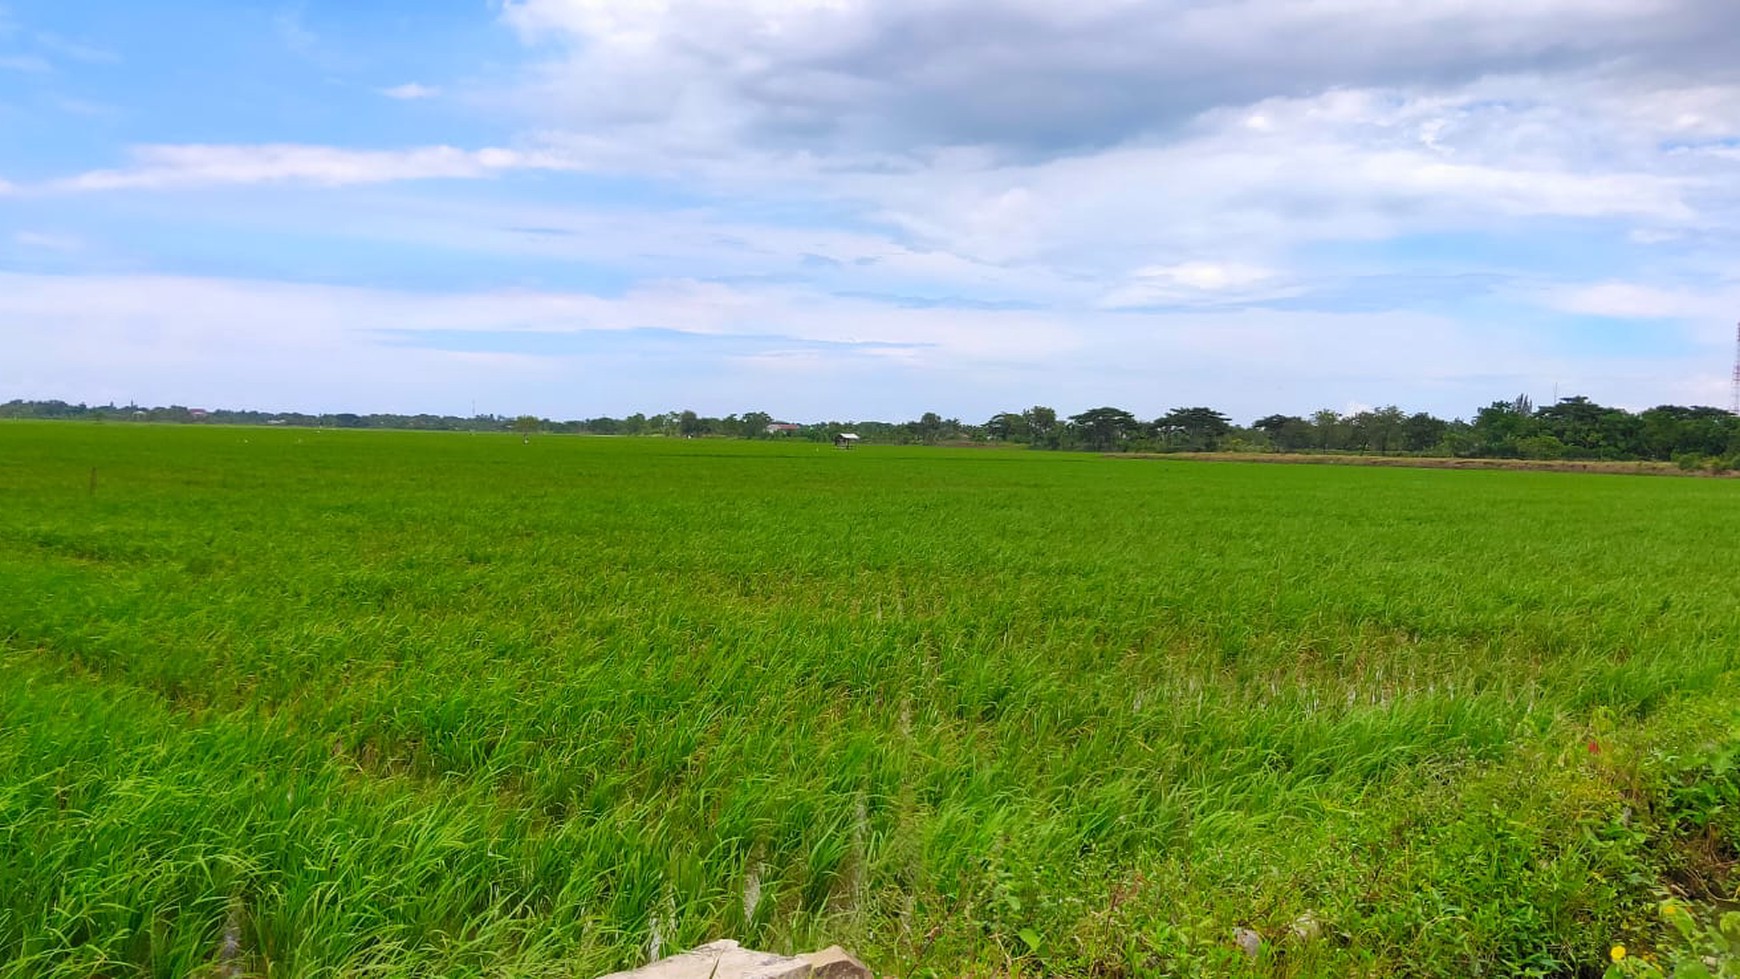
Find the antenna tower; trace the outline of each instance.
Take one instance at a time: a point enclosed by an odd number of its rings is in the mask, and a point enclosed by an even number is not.
[[[1731,414],[1740,415],[1740,327],[1737,327],[1736,336],[1736,358],[1733,372],[1731,398]]]

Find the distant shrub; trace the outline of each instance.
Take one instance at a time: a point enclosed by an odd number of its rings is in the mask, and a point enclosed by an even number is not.
[[[1521,438],[1516,441],[1518,453],[1522,458],[1536,460],[1558,460],[1566,457],[1567,449],[1562,441],[1552,435],[1540,435]]]

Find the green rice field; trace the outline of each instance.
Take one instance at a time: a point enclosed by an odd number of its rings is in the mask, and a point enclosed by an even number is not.
[[[1664,942],[1652,909],[1663,894],[1725,908],[1740,831],[1740,482],[1547,473],[1178,462],[1021,451],[774,443],[17,422],[0,424],[0,976],[591,976],[719,937],[784,952],[841,942],[886,976],[1597,976],[1619,940],[1641,952]],[[1238,928],[1263,936],[1255,959],[1234,940]]]

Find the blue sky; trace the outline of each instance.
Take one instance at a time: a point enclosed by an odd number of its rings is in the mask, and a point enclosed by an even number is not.
[[[1726,404],[1740,281],[1740,5],[1727,0],[1075,0],[307,0],[290,3],[0,0],[0,396],[336,411],[530,412],[560,418],[692,408],[710,415],[761,409],[793,420],[914,417],[925,410],[972,420],[1038,403],[1072,412],[1108,402],[1150,417],[1177,405],[1212,404],[1238,417],[1391,404],[1459,416],[1497,398],[1579,393],[1636,409],[1660,403]]]

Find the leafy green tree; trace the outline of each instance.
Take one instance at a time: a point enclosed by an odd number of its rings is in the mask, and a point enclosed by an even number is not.
[[[1351,428],[1338,412],[1325,408],[1314,412],[1311,417],[1311,423],[1314,435],[1314,443],[1317,447],[1327,451],[1336,451],[1348,449],[1351,444]]]
[[[1189,451],[1216,451],[1221,441],[1231,430],[1230,420],[1218,411],[1204,407],[1175,408],[1154,422],[1155,429],[1171,444]]]
[[[1296,452],[1313,447],[1314,434],[1311,423],[1300,416],[1273,414],[1253,421],[1251,428],[1265,433],[1274,449],[1283,452]]]
[[[1402,426],[1402,447],[1405,452],[1422,453],[1432,450],[1442,442],[1448,427],[1448,423],[1425,412],[1419,412],[1407,417]]]
[[[1351,446],[1364,451],[1373,451],[1383,454],[1398,450],[1402,443],[1402,430],[1407,417],[1400,409],[1392,406],[1358,412],[1348,420]]]
[[[768,426],[775,423],[773,417],[765,412],[752,411],[742,414],[740,421],[743,437],[753,439],[768,437]]]
[[[1044,406],[1033,406],[1022,412],[1021,416],[1026,426],[1029,440],[1035,446],[1053,449],[1061,448],[1067,431],[1064,427],[1059,425],[1057,413],[1054,409]]]
[[[996,415],[986,422],[984,429],[990,438],[1000,441],[1027,441],[1030,431],[1027,421],[1020,413],[1004,412]]]
[[[1561,399],[1554,405],[1538,409],[1533,416],[1538,430],[1554,437],[1566,446],[1592,453],[1602,444],[1603,416],[1608,410],[1582,396]]]
[[[1693,452],[1709,456],[1727,455],[1736,436],[1740,436],[1740,418],[1720,409],[1704,407],[1685,407],[1666,405],[1645,410],[1639,417],[1639,436],[1642,452],[1655,459],[1666,460],[1681,452]]]
[[[1090,448],[1100,451],[1109,451],[1123,447],[1127,441],[1141,433],[1142,425],[1130,412],[1108,406],[1095,408],[1069,418],[1070,425],[1081,434],[1083,440]]]
[[[1513,458],[1519,454],[1518,440],[1533,434],[1538,430],[1532,417],[1519,411],[1515,401],[1495,401],[1477,412],[1471,431],[1475,441],[1473,454],[1486,457]]]

